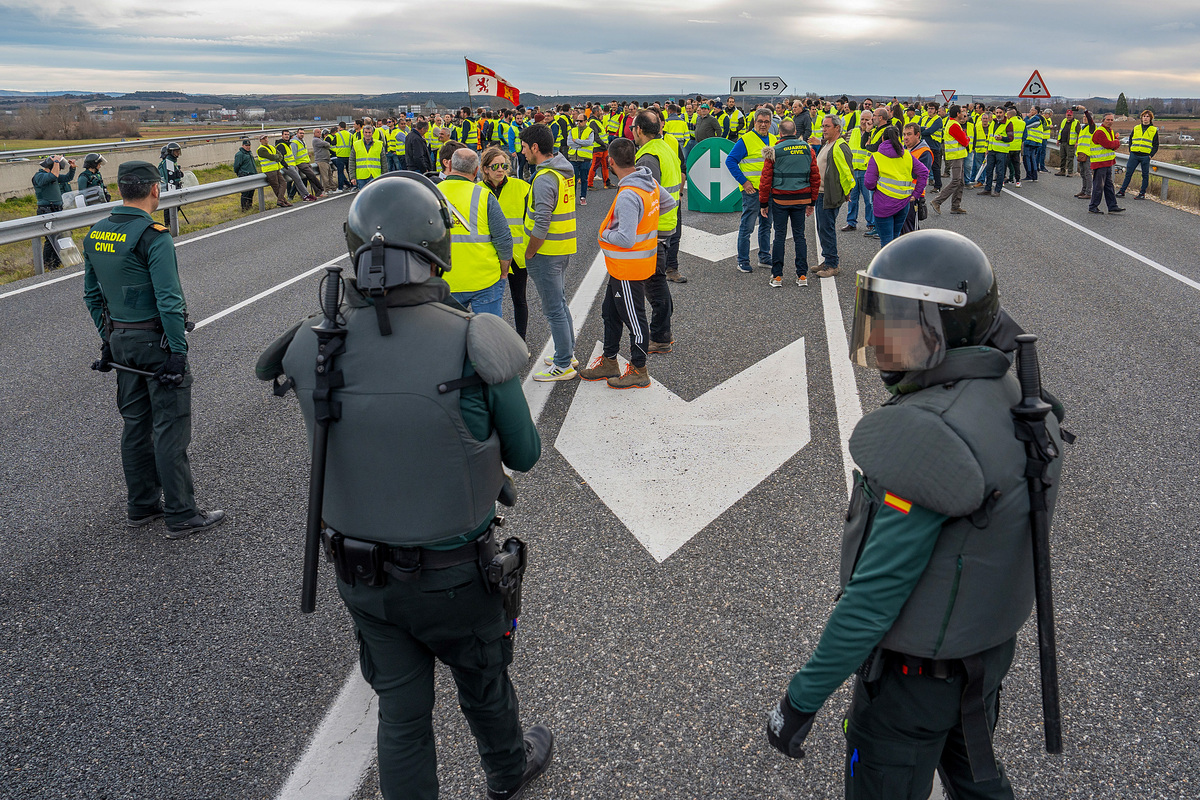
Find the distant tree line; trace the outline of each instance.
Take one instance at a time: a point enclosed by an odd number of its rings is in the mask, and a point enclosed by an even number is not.
[[[88,112],[83,103],[52,102],[44,106],[23,106],[10,115],[0,116],[0,138],[12,139],[76,140],[115,137],[130,137],[139,135],[140,125],[136,114],[117,112],[109,116],[107,122]]]

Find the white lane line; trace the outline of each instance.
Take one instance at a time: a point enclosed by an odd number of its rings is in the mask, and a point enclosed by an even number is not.
[[[329,201],[339,199],[342,195],[341,195],[312,202],[303,206],[285,210],[277,214],[268,215],[264,214],[246,222],[226,228],[175,242],[176,248],[225,233],[286,215],[295,212],[316,206]],[[78,271],[8,292],[0,294],[0,300],[83,275],[83,271]]]
[[[71,273],[12,291],[0,294],[0,299],[2,299],[36,289],[83,275],[82,271]]]
[[[1105,244],[1145,264],[1150,267],[1195,289],[1200,290],[1200,283],[1162,265],[1155,261],[1109,239],[1100,234],[1008,189],[1003,189],[1005,193],[1027,204]]]
[[[568,306],[573,322],[574,333],[577,338],[597,295],[601,289],[607,273],[602,253],[598,253]],[[545,345],[523,383],[523,390],[529,406],[531,416],[536,425],[553,388],[559,382],[538,382],[533,380],[533,375],[544,368],[544,359],[554,355],[554,345],[552,336]]]
[[[374,759],[377,729],[376,696],[356,665],[352,670],[337,697],[278,795],[276,800],[347,800],[357,791]],[[607,274],[602,253],[597,255],[569,304],[574,330],[577,338]],[[554,353],[553,337],[544,346],[523,385],[533,422],[537,424],[556,382],[534,382],[531,375],[543,369],[542,359]]]
[[[274,293],[315,273],[343,259],[348,258],[348,254],[343,254],[274,286],[198,322],[195,326],[196,331],[226,316]]]
[[[820,278],[824,318],[839,432],[839,437],[848,495],[853,491],[853,471],[856,467],[849,452],[848,441],[856,425],[863,415],[856,379],[849,356],[849,348],[835,277]],[[816,220],[813,216],[813,228],[819,262],[823,260],[824,255],[816,229]]]

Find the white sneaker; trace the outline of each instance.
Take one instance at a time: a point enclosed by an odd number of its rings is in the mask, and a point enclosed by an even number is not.
[[[565,369],[553,366],[547,370],[534,375],[533,379],[540,382],[563,381],[572,379],[577,376],[577,372],[573,366]]]
[[[799,276],[796,280],[796,285],[800,287],[807,287],[808,283],[806,276]]]
[[[769,286],[773,288],[780,288],[782,285],[782,277],[773,277],[769,282]]]
[[[554,362],[553,357],[548,357],[543,359],[543,363],[547,366],[553,366]],[[578,366],[579,363],[577,357],[572,357],[571,361],[571,365],[573,368]]]

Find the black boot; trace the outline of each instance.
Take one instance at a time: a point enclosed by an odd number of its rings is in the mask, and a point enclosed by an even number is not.
[[[536,725],[524,733],[524,742],[526,753],[526,766],[520,782],[516,787],[502,791],[487,789],[487,800],[517,800],[523,796],[528,785],[547,769],[553,757],[553,735],[549,729],[541,725]]]

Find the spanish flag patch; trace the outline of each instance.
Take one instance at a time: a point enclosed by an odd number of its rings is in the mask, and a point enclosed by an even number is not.
[[[906,515],[910,512],[912,506],[911,502],[903,499],[887,491],[884,497],[884,505],[888,506]]]

